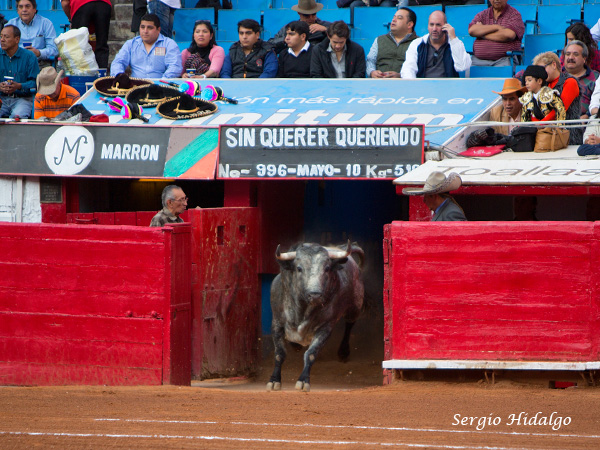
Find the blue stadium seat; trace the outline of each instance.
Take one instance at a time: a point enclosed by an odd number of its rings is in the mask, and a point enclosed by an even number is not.
[[[516,7],[516,5],[536,5],[540,2],[537,0],[511,0],[510,5],[514,7]]]
[[[576,4],[580,6],[580,8],[583,3],[583,1],[579,0],[540,0],[540,5],[567,5]]]
[[[271,0],[232,0],[233,9],[255,9],[253,8],[259,9],[263,11],[271,7]]]
[[[442,10],[442,4],[436,4],[434,5],[410,6],[417,16],[417,21],[416,25],[415,30],[418,36],[423,36],[428,33],[428,18],[432,12],[438,10]]]
[[[268,9],[264,11],[263,34],[263,39],[267,40],[271,38],[285,25],[292,21],[298,20],[299,16],[297,12],[290,9]]]
[[[333,22],[338,20],[342,20],[350,25],[351,23],[351,10],[348,8],[343,8],[339,9],[323,9],[318,13],[318,17],[322,20]]]
[[[193,34],[194,24],[197,20],[208,20],[213,24],[213,28],[215,28],[215,19],[214,8],[198,8],[196,9],[179,9],[176,13],[176,19],[173,26],[173,39],[178,42],[182,42],[189,45],[192,39]]]
[[[470,71],[470,78],[508,78],[513,77],[512,66],[500,66],[496,67],[488,66],[471,66]]]
[[[518,10],[522,17],[522,19],[525,25],[525,34],[535,34],[537,31],[537,4],[521,5],[515,5],[511,4],[514,8]]]
[[[365,54],[365,58],[367,56],[374,41],[373,39],[368,39],[360,38],[358,39],[352,39],[352,41],[362,46],[364,50]]]
[[[525,35],[523,43],[524,43],[524,48],[523,65],[526,66],[532,64],[533,58],[538,54],[549,51],[557,52],[564,47],[564,39],[565,41],[564,33],[555,33],[553,34],[547,34]]]
[[[590,29],[597,23],[600,16],[600,3],[585,3],[583,10],[583,16],[584,22]]]
[[[0,10],[0,13],[2,13],[7,21],[12,19],[16,17],[18,17],[16,10]]]
[[[238,33],[237,26],[238,22],[244,19],[253,19],[260,23],[261,21],[261,11],[256,9],[252,10],[227,10],[223,9],[218,11],[218,18],[217,41],[218,42],[222,40],[238,40]]]
[[[473,51],[473,46],[475,39],[475,37],[468,35],[464,35],[466,36],[458,36],[458,37],[463,43],[467,52],[470,53],[474,52]]]
[[[65,26],[70,26],[69,20],[65,14],[62,10],[54,10],[52,11],[44,11],[41,15],[50,20],[53,23],[57,36],[65,31]],[[66,28],[67,31],[70,28]]]
[[[574,21],[581,21],[581,6],[578,4],[572,4],[570,5],[540,5],[538,8],[538,33],[543,34],[550,34],[558,32],[564,32],[568,25]]]
[[[487,8],[487,4],[477,4],[475,5],[468,5],[446,6],[445,11],[448,23],[454,27],[457,36],[461,36],[468,35],[468,26],[477,13]]]
[[[53,9],[54,1],[52,0],[39,0],[35,3],[37,4],[37,10],[40,11],[40,14],[43,15],[43,12],[48,11]],[[16,0],[15,0],[15,4],[16,4]]]
[[[369,8],[366,7],[362,8],[355,8],[353,20],[354,30],[354,37],[358,39],[373,39],[378,36],[387,33],[388,29],[388,25],[392,19],[397,9],[393,7],[381,7]]]

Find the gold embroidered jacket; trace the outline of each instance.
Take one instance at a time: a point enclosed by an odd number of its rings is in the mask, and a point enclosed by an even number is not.
[[[537,102],[545,118],[551,111],[556,110],[556,120],[566,120],[566,111],[563,103],[557,91],[553,90],[547,86],[545,86],[540,89]],[[531,121],[535,117],[534,112],[534,98],[532,92],[527,92],[518,100],[522,103],[521,120],[522,122]]]

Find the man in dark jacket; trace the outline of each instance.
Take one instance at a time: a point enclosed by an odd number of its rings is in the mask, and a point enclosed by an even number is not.
[[[221,78],[272,78],[276,76],[278,68],[278,64],[277,57],[270,43],[265,42],[260,39],[260,24],[252,19],[244,19],[238,23],[238,32],[240,40],[231,45],[229,52],[226,56],[220,74]]]
[[[314,78],[365,78],[366,68],[365,54],[362,46],[353,42],[349,39],[350,35],[350,30],[347,24],[342,21],[335,21],[329,27],[327,33],[328,37],[322,42],[314,47],[311,59],[310,76]]]

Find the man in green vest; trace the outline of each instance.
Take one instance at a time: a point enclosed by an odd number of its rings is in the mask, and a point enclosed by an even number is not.
[[[397,10],[390,25],[390,32],[376,38],[367,56],[367,76],[374,78],[400,78],[400,71],[405,60],[406,52],[410,44],[417,36],[414,30],[417,19],[416,15],[413,10],[403,7]]]

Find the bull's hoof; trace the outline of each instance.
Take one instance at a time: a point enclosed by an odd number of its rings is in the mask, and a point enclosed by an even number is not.
[[[281,389],[281,383],[279,382],[271,382],[271,381],[267,383],[266,387],[267,391],[280,391]]]
[[[300,391],[309,392],[310,390],[310,384],[307,382],[305,382],[298,380],[295,386],[295,389]]]

